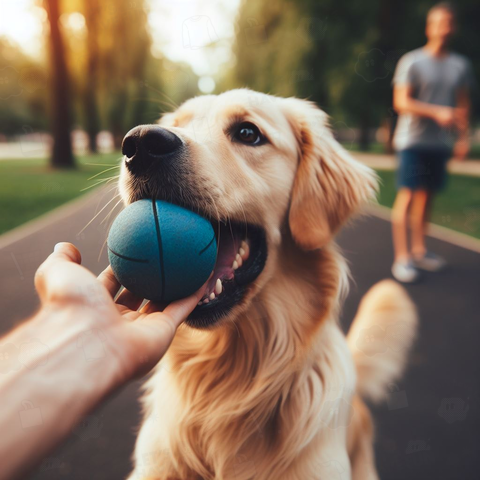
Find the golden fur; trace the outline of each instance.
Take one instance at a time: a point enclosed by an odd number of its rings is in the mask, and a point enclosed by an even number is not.
[[[338,312],[347,287],[348,268],[332,239],[336,231],[376,193],[376,178],[371,170],[353,160],[334,139],[326,123],[326,115],[312,103],[292,98],[282,99],[245,90],[234,90],[218,96],[205,96],[192,99],[162,119],[161,124],[178,135],[188,145],[191,176],[184,188],[198,206],[215,218],[231,218],[264,226],[267,238],[268,252],[266,267],[228,317],[208,331],[181,326],[168,353],[147,383],[144,399],[144,418],[135,449],[135,468],[129,479],[185,480],[189,479],[250,480],[377,479],[373,454],[373,429],[369,414],[357,391],[377,399],[384,397],[387,383],[401,374],[415,326],[415,311],[409,299],[395,282],[384,282],[360,311],[348,344],[338,324]],[[400,348],[383,352],[376,363],[391,364],[376,382],[376,364],[355,347],[364,324],[368,327],[373,323],[402,322],[398,331]],[[232,143],[225,132],[233,118],[254,122],[270,140],[267,145],[257,148]],[[123,168],[120,189],[126,203],[138,198],[141,189]],[[357,386],[357,373],[350,349],[364,372],[358,377],[366,384]]]

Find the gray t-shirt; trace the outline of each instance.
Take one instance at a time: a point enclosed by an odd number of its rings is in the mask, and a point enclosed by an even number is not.
[[[404,55],[398,62],[393,79],[394,86],[407,85],[412,86],[412,97],[420,101],[437,105],[455,107],[457,103],[457,95],[460,89],[464,88],[471,89],[475,83],[473,72],[470,62],[464,57],[455,53],[449,53],[441,58],[435,57],[422,47]],[[397,151],[412,147],[445,148],[452,148],[456,135],[455,129],[450,128],[442,128],[432,119],[411,114],[400,114],[398,120],[393,141],[394,147]]]

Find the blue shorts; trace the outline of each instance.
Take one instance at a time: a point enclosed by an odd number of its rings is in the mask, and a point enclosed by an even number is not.
[[[438,191],[445,187],[447,177],[446,166],[451,154],[451,150],[444,148],[420,148],[410,148],[397,152],[398,158],[397,183],[397,188],[407,188],[412,190],[421,189],[425,189],[431,191]]]

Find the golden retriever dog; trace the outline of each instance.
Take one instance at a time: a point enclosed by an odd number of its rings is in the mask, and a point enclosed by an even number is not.
[[[172,480],[299,480],[376,479],[372,422],[363,398],[379,401],[387,396],[389,384],[401,376],[415,332],[416,320],[415,308],[400,285],[387,280],[373,287],[363,300],[347,338],[338,324],[339,310],[347,289],[348,268],[332,238],[342,225],[375,195],[377,183],[374,172],[356,161],[335,141],[328,127],[326,115],[311,102],[292,98],[279,98],[239,88],[219,95],[205,95],[188,100],[173,113],[165,114],[158,125],[142,125],[131,130],[124,139],[120,191],[126,204],[145,198],[161,199],[187,207],[210,219],[218,237],[218,259],[202,300],[178,331],[170,349],[146,384],[143,419],[135,449],[135,467],[129,479]]]

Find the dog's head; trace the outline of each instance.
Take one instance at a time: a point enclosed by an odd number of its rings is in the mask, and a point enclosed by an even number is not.
[[[126,204],[145,198],[156,198],[184,206],[210,219],[217,234],[218,254],[214,274],[209,282],[205,298],[194,310],[187,321],[190,326],[207,327],[226,317],[234,319],[246,308],[277,269],[280,249],[285,235],[293,239],[297,249],[312,250],[320,248],[329,242],[338,229],[362,204],[374,195],[376,184],[375,177],[371,170],[353,160],[334,139],[327,125],[326,115],[312,103],[292,98],[284,99],[242,89],[230,91],[217,96],[210,95],[193,98],[185,103],[175,112],[164,115],[158,125],[145,125],[134,128],[125,137],[122,150],[124,158],[120,180],[120,191]]]

